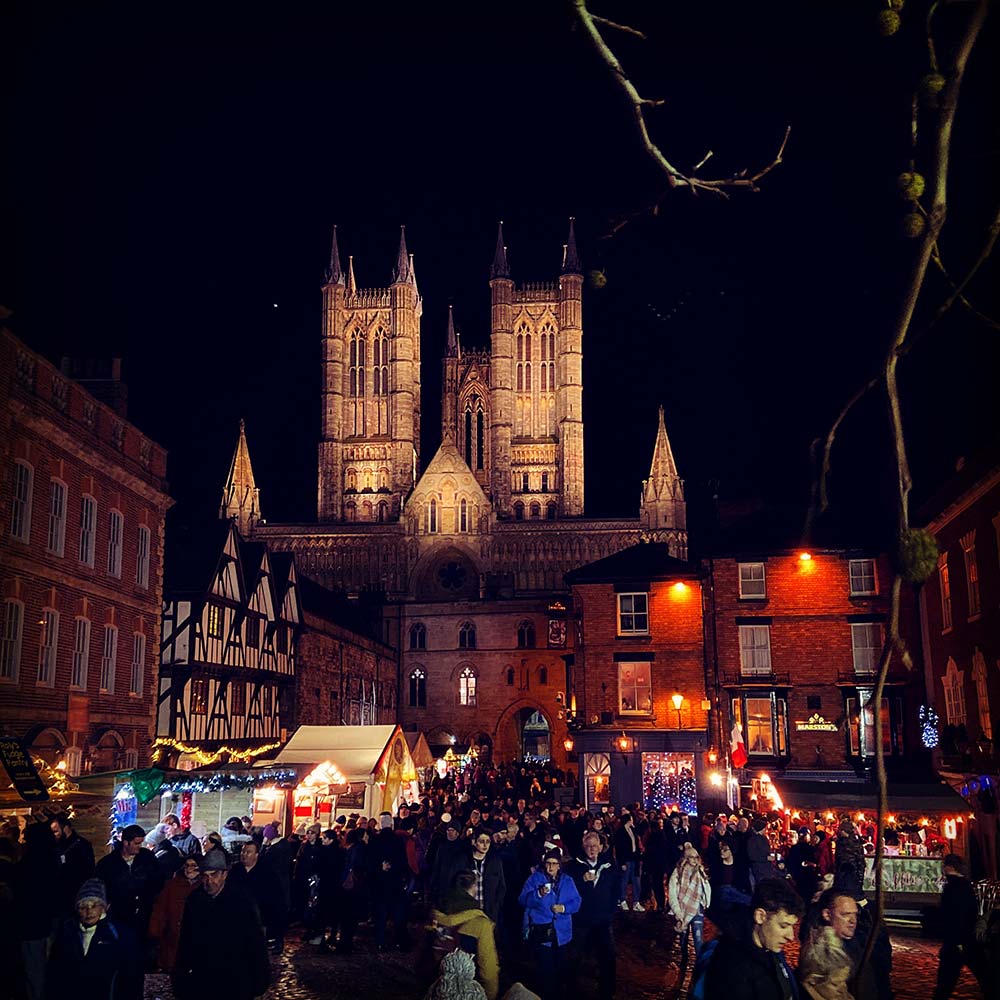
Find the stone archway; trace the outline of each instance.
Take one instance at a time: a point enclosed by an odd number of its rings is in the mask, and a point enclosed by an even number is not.
[[[119,770],[126,766],[126,750],[124,738],[115,729],[107,729],[101,735],[94,746],[91,757],[93,764],[93,771],[100,772]]]
[[[527,750],[532,756],[552,757],[552,744],[553,720],[548,713],[539,703],[529,699],[521,699],[506,708],[497,724],[493,758],[499,761],[522,760]]]
[[[60,731],[52,727],[40,726],[36,730],[25,742],[30,753],[41,758],[50,766],[55,767],[63,757],[67,744],[66,740]]]

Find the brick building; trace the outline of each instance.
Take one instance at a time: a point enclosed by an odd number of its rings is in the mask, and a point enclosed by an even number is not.
[[[171,502],[166,492],[166,452],[125,420],[122,392],[114,409],[102,403],[5,330],[0,333],[0,383],[3,401],[0,494],[0,598],[3,602],[0,638],[0,729],[15,735],[51,764],[64,759],[71,775],[148,764],[153,728],[160,626],[164,516]]]
[[[815,548],[808,551],[773,548],[733,552],[705,560],[707,654],[714,672],[713,702],[719,706],[719,728],[712,737],[727,749],[734,722],[741,728],[749,761],[741,774],[746,785],[765,774],[776,781],[861,780],[874,767],[874,711],[870,701],[884,637],[892,572],[888,560],[871,552]],[[921,670],[907,671],[896,659],[892,665],[881,708],[887,769],[897,775],[920,759],[917,714],[924,700]]]
[[[577,644],[572,653],[567,707],[572,717],[574,750],[579,760],[582,798],[590,808],[604,804],[642,801],[649,805],[667,805],[691,811],[719,796],[704,768],[704,756],[709,748],[708,720],[709,708],[702,616],[702,585],[697,567],[672,556],[665,544],[641,543],[570,573]]]
[[[930,577],[920,592],[921,635],[927,689],[938,714],[941,738],[934,759],[943,777],[966,796],[978,819],[971,826],[983,873],[995,879],[999,870],[997,785],[1000,775],[996,742],[1000,734],[1000,467],[995,454],[961,466],[952,479],[919,510],[918,520],[935,535],[940,552],[937,573]]]

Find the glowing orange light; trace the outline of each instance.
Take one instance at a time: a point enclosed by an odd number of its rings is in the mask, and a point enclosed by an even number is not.
[[[957,836],[957,827],[955,819],[944,819],[943,828],[944,835],[947,840],[955,840]]]
[[[864,822],[865,818],[865,814],[862,812],[858,812],[856,815],[856,821],[860,822]]]
[[[929,820],[926,818],[921,818],[920,821],[919,825],[921,826],[925,826],[925,827],[929,825]]]
[[[831,812],[827,812],[825,816],[826,820],[831,821],[834,819],[834,814]]]
[[[762,773],[759,778],[761,783],[769,783],[771,779],[766,773]]]
[[[956,821],[959,823],[964,823],[964,817],[960,815],[956,817]]]
[[[575,744],[574,740],[571,736],[567,736],[563,743],[564,747],[567,752],[572,752],[574,748]]]
[[[812,560],[812,555],[808,552],[803,552],[799,554],[799,560],[802,562],[808,562]]]
[[[893,825],[897,824],[896,823],[896,816],[894,815],[890,815],[887,819],[888,824]]]
[[[681,581],[677,581],[672,585],[671,590],[673,596],[678,598],[686,596],[689,590],[689,586],[685,583]]]
[[[709,773],[709,782],[714,787],[721,787],[723,784],[723,779],[720,773],[714,771]]]
[[[713,748],[708,751],[708,759],[709,763],[714,765],[718,759],[718,752]]]
[[[679,693],[675,693],[671,696],[671,700],[676,711],[680,711],[683,703],[684,699],[683,695]]]

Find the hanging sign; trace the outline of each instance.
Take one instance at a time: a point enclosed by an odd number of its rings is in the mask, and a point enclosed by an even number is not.
[[[814,713],[810,718],[804,721],[796,721],[795,724],[797,731],[804,732],[836,732],[839,728],[836,723],[827,721],[821,714]]]
[[[45,801],[49,799],[49,794],[30,756],[24,749],[19,740],[14,737],[0,736],[0,758],[18,794],[24,801],[31,802]]]

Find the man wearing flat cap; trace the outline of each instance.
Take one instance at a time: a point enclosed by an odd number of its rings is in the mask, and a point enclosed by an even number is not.
[[[271,975],[265,935],[257,907],[251,898],[237,888],[228,884],[228,865],[224,852],[216,849],[208,852],[201,860],[202,885],[187,898],[182,922],[173,982],[175,996],[180,1000],[202,1000],[205,996],[224,997],[228,1000],[250,1000],[263,994],[269,986]]]
[[[76,894],[75,905],[76,916],[63,921],[58,930],[50,953],[47,975],[47,992],[52,996],[70,996],[84,1000],[142,1000],[144,979],[136,937],[130,928],[109,918],[105,883],[99,879],[93,878],[85,881]]]

